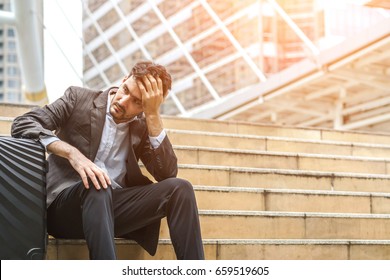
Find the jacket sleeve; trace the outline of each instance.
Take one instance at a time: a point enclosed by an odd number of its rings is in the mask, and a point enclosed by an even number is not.
[[[140,158],[143,163],[148,171],[157,181],[161,181],[168,178],[176,177],[178,172],[177,159],[175,154],[171,143],[167,135],[158,148],[154,149],[152,147],[148,135],[147,128],[142,138],[142,142],[139,148],[141,149]]]
[[[63,96],[52,103],[41,108],[37,108],[19,117],[15,118],[11,127],[11,135],[16,138],[26,138],[38,140],[43,136],[55,136],[53,132],[62,126],[68,119],[72,112],[76,99],[76,95],[70,86],[65,92]]]

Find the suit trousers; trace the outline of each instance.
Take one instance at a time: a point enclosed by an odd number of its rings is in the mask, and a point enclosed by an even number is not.
[[[204,254],[199,221],[197,205],[192,185],[188,181],[177,178],[170,178],[160,182],[142,186],[114,189],[110,188],[98,190],[90,183],[90,189],[86,189],[81,181],[61,192],[49,207],[47,212],[48,228],[48,233],[55,237],[62,238],[85,238],[91,259],[116,259],[116,254],[114,237],[124,237],[134,231],[157,222],[167,216],[170,235],[177,259],[204,259]]]

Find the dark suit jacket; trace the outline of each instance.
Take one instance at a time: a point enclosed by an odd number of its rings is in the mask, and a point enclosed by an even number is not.
[[[15,119],[11,129],[11,133],[13,137],[39,140],[40,137],[47,135],[55,136],[75,147],[89,159],[94,161],[100,142],[105,120],[108,95],[111,88],[103,92],[77,87],[69,87],[63,96],[51,104],[31,111]],[[137,161],[141,159],[146,168],[157,181],[177,176],[177,159],[167,136],[157,149],[152,148],[149,141],[147,125],[144,116],[140,115],[137,119],[130,123],[129,129],[130,139],[130,147],[126,162],[127,173],[125,178],[127,187],[145,185],[152,182],[142,174]],[[52,154],[48,156],[49,170],[47,177],[47,205],[49,206],[58,194],[66,188],[81,180],[79,174],[73,169],[68,160]],[[135,231],[131,237],[143,246],[149,253],[154,254],[157,246],[160,223]]]

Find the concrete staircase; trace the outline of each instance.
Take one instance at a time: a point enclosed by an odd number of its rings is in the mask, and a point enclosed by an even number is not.
[[[163,122],[179,159],[179,176],[193,182],[198,202],[206,255],[206,259],[390,259],[390,135],[275,126],[243,123],[185,119],[166,117]],[[117,239],[118,256],[122,259],[176,259],[169,237],[168,228],[163,219],[159,246],[156,256],[152,257],[132,241]],[[88,259],[88,251],[84,240],[66,240],[49,238],[48,259]],[[29,106],[0,105],[0,134],[9,135],[9,127],[14,116],[29,110]]]

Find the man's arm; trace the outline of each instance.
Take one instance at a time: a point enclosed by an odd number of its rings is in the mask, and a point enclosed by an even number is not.
[[[143,76],[143,83],[137,80],[137,84],[141,92],[143,108],[148,129],[148,134],[149,138],[145,146],[146,151],[141,157],[141,158],[149,172],[159,181],[171,177],[176,177],[177,173],[177,159],[175,155],[171,144],[165,133],[165,135],[158,147],[153,146],[154,150],[150,152],[150,137],[157,137],[164,133],[163,129],[163,125],[160,113],[160,107],[164,100],[163,88],[161,79],[158,76],[156,80],[152,75]]]
[[[76,97],[70,86],[65,92],[65,94],[54,102],[41,108],[37,108],[18,117],[14,121],[11,128],[11,136],[18,138],[27,138],[36,140],[40,140],[41,137],[48,136],[56,136],[53,132],[63,125],[68,119],[76,102]]]
[[[110,179],[106,173],[98,167],[90,160],[81,153],[78,149],[67,143],[60,140],[53,142],[47,146],[47,151],[58,156],[65,158],[69,161],[72,166],[79,174],[81,178],[86,189],[90,189],[89,188],[88,178],[90,178],[96,189],[101,189],[99,182],[106,190],[107,184],[111,185]]]
[[[69,87],[63,96],[51,104],[47,105],[42,108],[38,108],[16,118],[13,123],[11,129],[11,136],[18,138],[26,138],[40,140],[49,137],[55,137],[53,131],[58,129],[66,123],[70,116],[74,108],[77,101],[76,93]],[[48,144],[45,149],[50,153],[68,159],[73,168],[79,173],[85,187],[89,189],[88,178],[89,177],[97,190],[101,188],[97,180],[98,179],[103,187],[107,187],[110,181],[106,173],[95,165],[77,149],[69,144],[59,140]]]
[[[160,114],[160,107],[164,100],[163,91],[162,81],[158,76],[156,80],[152,75],[148,74],[143,77],[143,83],[137,80],[137,84],[141,92],[142,96],[142,101],[143,109],[145,116],[148,128],[149,136],[156,137],[160,134],[163,129],[163,125]]]

